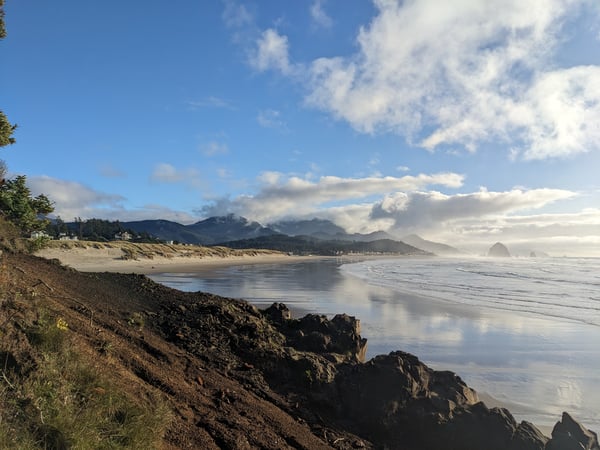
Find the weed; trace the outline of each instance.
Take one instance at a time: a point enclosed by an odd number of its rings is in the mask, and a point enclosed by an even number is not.
[[[138,312],[136,312],[131,314],[129,318],[127,320],[128,325],[138,328],[140,330],[142,330],[145,324],[145,318],[143,314]]]

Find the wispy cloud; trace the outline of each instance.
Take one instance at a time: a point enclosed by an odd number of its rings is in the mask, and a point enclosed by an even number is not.
[[[161,163],[156,164],[150,177],[150,181],[157,183],[173,184],[176,183],[184,183],[193,186],[199,186],[202,184],[199,171],[193,168],[179,169],[168,163]]]
[[[224,155],[229,153],[229,149],[227,144],[215,141],[211,141],[207,143],[200,146],[200,150],[202,154],[209,157],[219,155]]]
[[[126,176],[125,172],[120,169],[109,163],[107,163],[100,165],[99,172],[103,177],[110,178],[122,178]]]
[[[286,129],[286,124],[282,119],[281,112],[276,110],[269,109],[259,111],[257,117],[257,121],[260,126],[267,128],[273,128]]]
[[[216,108],[232,110],[238,109],[230,101],[216,96],[210,96],[198,101],[187,101],[186,103],[191,110],[196,110],[202,108]]]
[[[275,29],[268,29],[262,32],[256,43],[256,47],[252,52],[249,59],[250,65],[259,71],[264,71],[272,69],[277,70],[284,74],[289,74],[291,71],[291,65],[289,59],[289,46],[287,37],[279,34]]]
[[[324,9],[325,0],[314,0],[309,9],[312,20],[315,25],[321,28],[331,28],[333,24],[332,18],[328,15]]]
[[[247,7],[247,6],[232,0],[224,0],[224,10],[222,16],[224,23],[230,28],[239,28],[250,25],[254,22],[254,16]]]

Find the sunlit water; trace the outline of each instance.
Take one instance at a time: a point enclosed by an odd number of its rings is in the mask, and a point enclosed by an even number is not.
[[[509,408],[519,420],[526,419],[540,425],[553,425],[564,411],[568,411],[593,430],[600,431],[600,259],[545,258],[535,259],[501,259],[401,258],[397,259],[371,259],[352,263],[330,259],[284,264],[262,264],[227,267],[196,272],[153,275],[154,279],[169,286],[188,291],[205,291],[229,297],[244,298],[262,307],[281,300],[293,308],[330,315],[344,311],[361,319],[363,336],[369,339],[368,357],[400,349],[416,354],[432,368],[454,370],[472,387],[497,399]]]

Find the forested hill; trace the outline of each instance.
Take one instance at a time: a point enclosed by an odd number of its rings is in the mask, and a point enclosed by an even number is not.
[[[318,255],[331,256],[354,253],[367,254],[391,254],[414,255],[429,255],[431,254],[400,241],[396,241],[388,239],[383,239],[370,242],[356,242],[337,240],[322,240],[306,236],[289,236],[281,234],[267,236],[219,243],[218,245],[236,249],[258,248],[282,251],[295,254],[304,255],[311,254]]]

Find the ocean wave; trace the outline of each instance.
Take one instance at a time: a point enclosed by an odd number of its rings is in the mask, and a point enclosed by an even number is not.
[[[592,258],[579,259],[555,258],[530,260],[516,259],[500,262],[494,259],[483,259],[463,260],[439,258],[403,258],[391,260],[372,260],[343,265],[342,271],[360,278],[373,285],[383,286],[402,292],[443,301],[483,308],[491,308],[546,316],[600,326],[600,310],[598,293],[599,279],[595,274],[600,273],[600,259]]]

